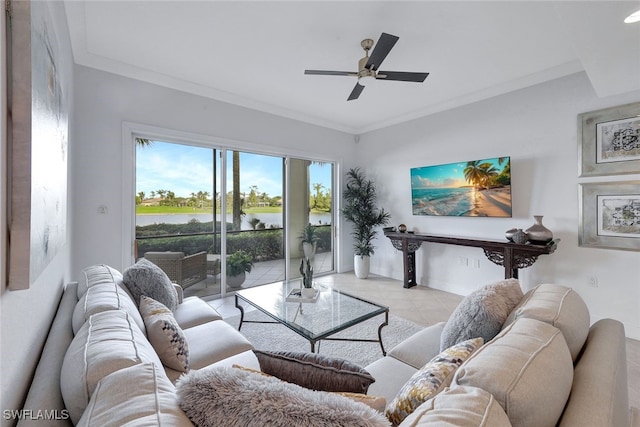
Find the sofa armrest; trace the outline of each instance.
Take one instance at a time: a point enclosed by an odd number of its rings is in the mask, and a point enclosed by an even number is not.
[[[178,298],[178,302],[180,305],[183,301],[184,297],[184,293],[183,288],[179,285],[175,283],[171,283],[175,286],[174,287],[176,290]]]
[[[445,322],[439,322],[439,323],[429,326],[411,336],[399,344],[389,351],[388,356],[392,357],[419,370],[422,367],[434,357],[440,353],[440,338]]]
[[[72,327],[72,316],[75,306],[78,301],[77,294],[78,282],[71,282],[65,287],[54,319],[50,329],[36,369],[34,378],[28,393],[24,407],[25,410],[31,410],[35,414],[39,411],[56,411],[57,416],[55,420],[49,419],[45,422],[49,426],[68,426],[72,425],[65,407],[60,386],[61,369],[67,349],[74,337]],[[44,425],[42,419],[32,418],[20,418],[18,427],[37,426]]]
[[[574,377],[571,392],[562,417],[558,426],[563,427],[584,426],[589,425],[605,427],[628,427],[630,423],[630,417],[628,395],[626,341],[623,323],[616,320],[610,319],[601,319],[591,326],[585,345],[574,369]]]

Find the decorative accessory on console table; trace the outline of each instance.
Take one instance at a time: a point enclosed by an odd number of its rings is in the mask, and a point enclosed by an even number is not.
[[[513,234],[511,240],[515,243],[521,244],[525,244],[529,238],[527,233],[525,232],[521,229],[516,229],[516,230]]]
[[[545,244],[553,240],[553,233],[547,228],[542,224],[543,215],[534,215],[535,224],[530,227],[526,230],[527,235],[530,242],[536,244]]]

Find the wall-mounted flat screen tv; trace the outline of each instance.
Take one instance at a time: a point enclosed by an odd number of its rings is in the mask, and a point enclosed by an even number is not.
[[[413,168],[411,170],[412,210],[414,215],[445,216],[498,217],[512,217],[510,157],[497,157],[487,159]]]

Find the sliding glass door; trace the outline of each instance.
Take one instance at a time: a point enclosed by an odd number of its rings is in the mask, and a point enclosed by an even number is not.
[[[226,151],[226,184],[227,190],[226,203],[227,221],[226,240],[226,274],[228,290],[232,290],[285,280],[284,237],[285,212],[283,203],[285,162],[282,157],[235,151]]]
[[[333,239],[333,164],[300,159],[290,158],[290,177],[289,224],[291,232],[288,239],[290,261],[289,278],[297,278],[301,276],[300,269],[302,260],[305,255],[303,247],[304,240],[311,240],[308,235],[314,236],[310,258],[313,268],[314,276],[334,270]]]
[[[136,259],[144,257],[161,266],[172,280],[183,285],[186,296],[217,297],[239,289],[300,277],[299,264],[303,256],[301,235],[306,227],[311,227],[318,239],[311,259],[316,276],[334,270],[333,241],[333,164],[259,153],[168,142],[137,139],[136,155]]]

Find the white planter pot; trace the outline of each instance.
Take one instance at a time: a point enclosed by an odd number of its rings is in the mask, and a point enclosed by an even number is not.
[[[354,255],[354,270],[356,277],[360,279],[364,279],[368,278],[369,273],[370,269],[370,257],[366,256]]]
[[[241,274],[234,276],[227,276],[226,279],[226,283],[228,287],[236,289],[242,287],[240,286],[244,283],[246,276],[246,272],[242,272]]]
[[[313,260],[314,256],[316,252],[316,245],[315,243],[303,242],[302,247],[305,258],[310,259],[308,260]]]

